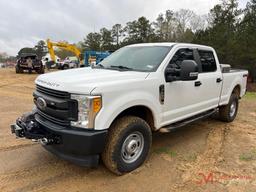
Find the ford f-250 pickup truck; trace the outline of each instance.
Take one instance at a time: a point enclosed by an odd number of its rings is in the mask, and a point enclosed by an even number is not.
[[[28,70],[29,73],[32,73],[33,70],[37,72],[38,74],[42,74],[46,71],[44,71],[44,66],[41,60],[39,59],[38,58],[36,54],[30,53],[22,53],[19,57],[19,58],[15,67],[16,73],[22,73],[25,71],[23,70]]]
[[[210,47],[191,44],[169,43],[151,43],[149,44],[139,44],[123,47],[95,66],[40,75],[36,80],[36,88],[33,94],[35,106],[33,110],[17,119],[15,124],[11,125],[11,130],[18,137],[24,137],[36,141],[40,141],[44,148],[60,157],[78,164],[88,166],[97,166],[100,156],[107,168],[119,175],[129,172],[139,167],[147,159],[151,147],[152,131],[168,132],[197,120],[217,114],[218,118],[225,122],[232,122],[237,114],[239,100],[246,92],[247,71],[231,69],[229,65],[221,65],[214,49]]]

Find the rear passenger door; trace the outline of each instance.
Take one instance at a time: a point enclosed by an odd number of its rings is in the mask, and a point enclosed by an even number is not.
[[[203,109],[209,109],[217,107],[219,102],[219,98],[221,90],[222,85],[221,80],[222,82],[222,76],[221,71],[217,69],[217,64],[213,51],[209,50],[202,50],[198,49],[197,52],[198,56],[199,72],[198,79],[201,83],[200,88],[200,96],[201,104],[200,108]]]

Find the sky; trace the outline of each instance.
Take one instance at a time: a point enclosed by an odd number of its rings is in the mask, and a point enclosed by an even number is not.
[[[5,52],[10,55],[16,56],[18,51],[24,47],[33,47],[41,39],[45,40],[49,38],[54,41],[64,40],[74,44],[80,41],[90,32],[96,32],[103,27],[111,28],[114,24],[119,23],[124,25],[126,22],[134,20],[143,15],[151,21],[154,21],[157,17],[159,13],[163,13],[168,9],[176,11],[182,8],[185,9],[190,9],[200,15],[207,14],[213,6],[220,2],[219,0],[134,0],[0,0],[0,52]],[[245,7],[247,0],[239,0],[239,7]]]

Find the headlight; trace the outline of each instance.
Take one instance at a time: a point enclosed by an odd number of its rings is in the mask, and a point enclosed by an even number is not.
[[[101,96],[94,96],[78,95],[72,94],[71,97],[71,99],[77,100],[78,104],[78,120],[76,121],[71,121],[71,126],[83,128],[94,128],[94,124],[95,118],[97,114],[100,110],[102,106],[102,101]]]

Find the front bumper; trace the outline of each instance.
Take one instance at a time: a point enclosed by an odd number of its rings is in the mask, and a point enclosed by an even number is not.
[[[23,69],[28,69],[26,70],[33,69],[31,70],[36,69],[40,69],[41,67],[41,65],[35,65],[31,66],[25,65],[21,65],[19,66]]]
[[[73,128],[67,128],[56,126],[52,124],[45,122],[43,123],[38,121],[35,114],[31,113],[22,116],[22,117],[17,119],[16,124],[11,125],[11,130],[17,137],[21,138],[25,138],[34,140],[41,142],[44,148],[59,157],[72,162],[81,166],[94,167],[98,165],[99,159],[99,155],[103,150],[106,142],[107,134],[107,130],[100,131],[79,129]]]

